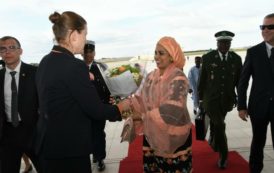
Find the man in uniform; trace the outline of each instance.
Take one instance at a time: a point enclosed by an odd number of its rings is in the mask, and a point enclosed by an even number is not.
[[[235,91],[238,83],[242,65],[241,57],[234,52],[233,51],[229,51],[231,44],[232,37],[234,37],[234,33],[227,31],[220,31],[215,34],[217,41],[217,50],[213,50],[209,52],[202,56],[203,61],[203,65],[201,71],[200,78],[198,84],[198,92],[200,101],[200,105],[204,108],[208,115],[210,119],[210,134],[209,143],[214,150],[214,151],[219,152],[219,159],[217,163],[220,169],[225,169],[227,165],[228,150],[227,139],[225,131],[225,117],[227,112],[231,111],[236,104],[237,100]]]
[[[90,72],[93,74],[94,78],[92,81],[102,102],[106,104],[110,103],[109,102],[110,97],[110,93],[97,65],[99,65],[100,66],[102,70],[106,70],[106,65],[98,62],[94,61],[95,53],[95,42],[93,41],[87,41],[84,48],[84,56],[83,54],[84,61],[88,67]],[[106,136],[104,130],[106,122],[105,120],[94,120],[92,123],[93,130],[93,134],[92,138],[94,142],[93,151],[93,163],[97,163],[97,168],[100,172],[104,170],[105,168],[104,160],[106,156],[106,142],[105,138]]]

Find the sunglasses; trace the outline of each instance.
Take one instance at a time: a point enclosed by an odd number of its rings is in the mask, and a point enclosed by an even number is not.
[[[274,28],[274,24],[270,24],[272,25],[260,25],[260,29],[263,30],[266,28],[269,30],[273,30]]]
[[[11,46],[6,47],[2,46],[0,48],[0,53],[5,53],[9,50],[11,52],[13,52],[17,50],[17,49],[21,49],[19,48],[21,47],[13,45]]]

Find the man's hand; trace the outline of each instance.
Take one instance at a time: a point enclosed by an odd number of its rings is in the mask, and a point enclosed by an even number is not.
[[[247,112],[247,110],[239,110],[238,114],[239,116],[243,121],[247,121],[247,119],[249,116]]]

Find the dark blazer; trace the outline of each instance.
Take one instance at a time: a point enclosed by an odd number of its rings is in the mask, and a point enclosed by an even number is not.
[[[222,61],[217,50],[213,50],[202,56],[202,61],[203,61],[200,74],[198,85],[198,90],[199,98],[203,101],[203,105],[206,110],[210,106],[214,106],[215,102],[220,100],[223,109],[227,112],[232,110],[233,106],[236,102],[236,95],[235,91],[237,87],[242,66],[241,57],[234,52],[229,50],[226,62],[222,62]]]
[[[96,80],[92,81],[97,91],[99,96],[103,103],[109,103],[110,96],[111,94],[108,88],[100,71],[97,65],[101,66],[100,67],[104,65],[98,62],[94,61],[93,62],[90,68],[90,72],[94,74],[95,79]]]
[[[5,114],[3,110],[4,110],[4,107],[3,106],[5,105],[1,104],[0,105],[0,143],[1,145],[1,141],[3,134],[3,129],[4,121],[6,118],[4,116]],[[2,78],[0,81],[2,84],[2,80],[1,82]]]
[[[263,42],[247,50],[246,58],[241,75],[238,87],[238,110],[247,109],[247,90],[249,83],[250,77],[252,77],[252,85],[250,94],[249,98],[248,109],[248,114],[251,116],[266,116],[266,111],[268,110],[268,106],[274,106],[269,104],[269,100],[274,99],[274,77],[272,73],[270,64],[270,60],[267,54],[266,46],[265,42]]]
[[[92,130],[91,124],[92,119],[101,120],[121,120],[121,116],[117,106],[103,104],[100,99],[94,86],[90,81],[88,68],[84,62],[74,57],[74,55],[66,49],[59,46],[54,46],[53,51],[44,57],[40,63],[37,73],[36,80],[38,91],[41,115],[46,115],[46,130],[41,132],[40,136],[44,135],[42,151],[45,158],[52,158],[79,157],[84,157],[90,154],[92,149],[92,140],[91,136]]]
[[[29,145],[32,141],[33,133],[36,126],[36,124],[38,117],[38,98],[36,88],[35,79],[35,75],[37,68],[31,65],[26,64],[22,62],[20,71],[18,91],[18,111],[21,119],[21,123],[25,124],[24,125],[24,130],[19,132],[18,135],[18,139],[17,141],[23,145]],[[5,105],[4,100],[4,86],[5,68],[4,68],[0,70],[0,117],[2,124],[6,121]],[[5,138],[5,133],[1,127],[0,130],[0,134],[3,133],[1,137]],[[0,125],[0,127],[3,126],[3,125]]]

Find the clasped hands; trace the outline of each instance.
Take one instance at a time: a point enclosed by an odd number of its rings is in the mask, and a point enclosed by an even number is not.
[[[140,117],[134,108],[132,101],[132,100],[134,96],[134,95],[127,98],[120,101],[117,105],[121,113],[121,115],[123,119],[128,119],[126,118],[132,117],[133,121],[134,120],[140,119]]]

